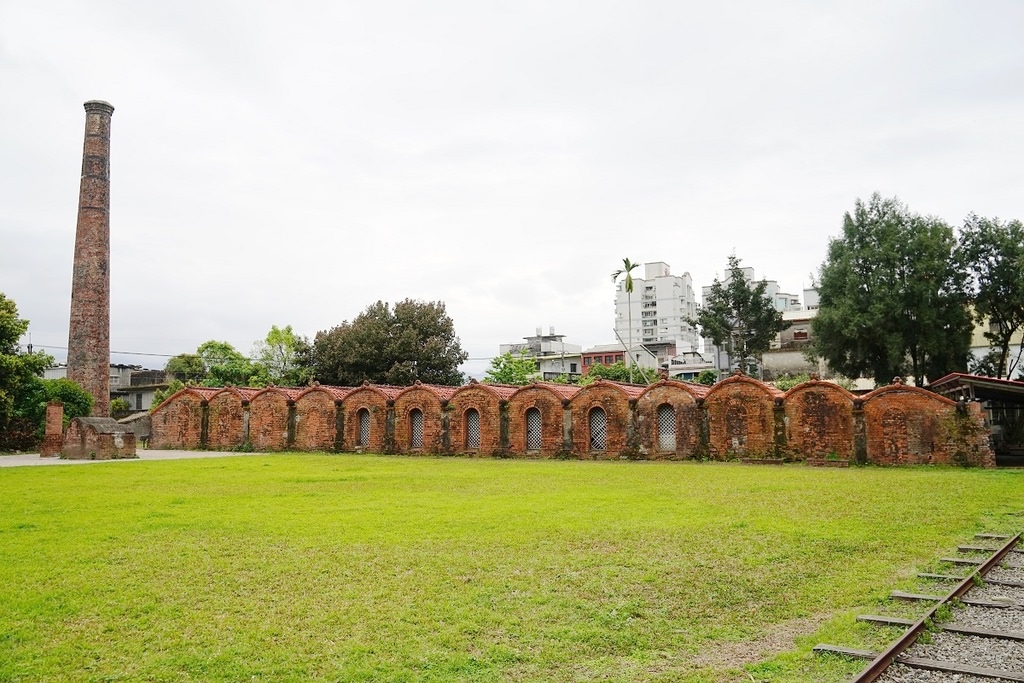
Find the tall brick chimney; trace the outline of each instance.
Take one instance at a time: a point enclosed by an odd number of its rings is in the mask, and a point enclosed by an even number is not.
[[[86,118],[83,158],[74,258],[67,365],[67,377],[78,383],[94,397],[92,417],[109,417],[110,309],[110,279],[109,274],[110,246],[109,225],[110,187],[109,175],[110,130],[113,108],[108,102],[93,100],[84,103]]]

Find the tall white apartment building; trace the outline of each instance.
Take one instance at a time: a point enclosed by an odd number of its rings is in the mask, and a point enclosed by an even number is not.
[[[615,313],[615,331],[623,345],[629,345],[631,339],[634,347],[650,344],[675,344],[678,353],[697,350],[699,337],[696,328],[687,323],[687,319],[696,316],[696,302],[692,278],[688,272],[680,276],[672,276],[669,265],[663,262],[644,263],[644,279],[633,278],[634,289],[631,297],[626,290],[623,277],[618,280],[616,286]],[[630,335],[630,321],[633,328]]]

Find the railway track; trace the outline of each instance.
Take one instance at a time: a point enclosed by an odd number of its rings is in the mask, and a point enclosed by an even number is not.
[[[1020,545],[1021,535],[1009,536],[978,534],[975,545],[959,546],[957,556],[940,558],[942,563],[952,568],[947,572],[918,574],[936,590],[925,593],[892,592],[892,599],[927,605],[924,616],[911,619],[880,615],[860,615],[857,620],[888,626],[902,626],[906,629],[884,652],[873,652],[822,644],[814,648],[818,654],[836,654],[870,660],[867,665],[850,683],[996,683],[1000,681],[1024,682],[1024,546]]]

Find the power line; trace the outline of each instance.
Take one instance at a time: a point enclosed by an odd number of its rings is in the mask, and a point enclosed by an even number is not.
[[[149,352],[127,351],[121,351],[111,350],[110,355],[126,355],[171,358],[181,355],[196,355],[191,353],[177,354],[172,354]],[[33,348],[68,351],[68,347],[64,346],[33,344]],[[466,361],[490,361],[495,357],[468,357]],[[247,360],[255,361],[256,359],[247,357]]]

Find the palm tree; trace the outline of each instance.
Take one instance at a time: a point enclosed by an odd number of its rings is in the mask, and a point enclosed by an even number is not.
[[[614,284],[623,275],[625,275],[624,286],[627,293],[628,307],[627,311],[629,328],[628,329],[628,347],[625,354],[630,374],[630,383],[633,383],[633,375],[632,371],[633,365],[631,357],[632,344],[631,297],[633,290],[633,284],[632,271],[639,266],[639,263],[633,263],[627,258],[623,258],[623,268],[612,273],[612,280]]]

